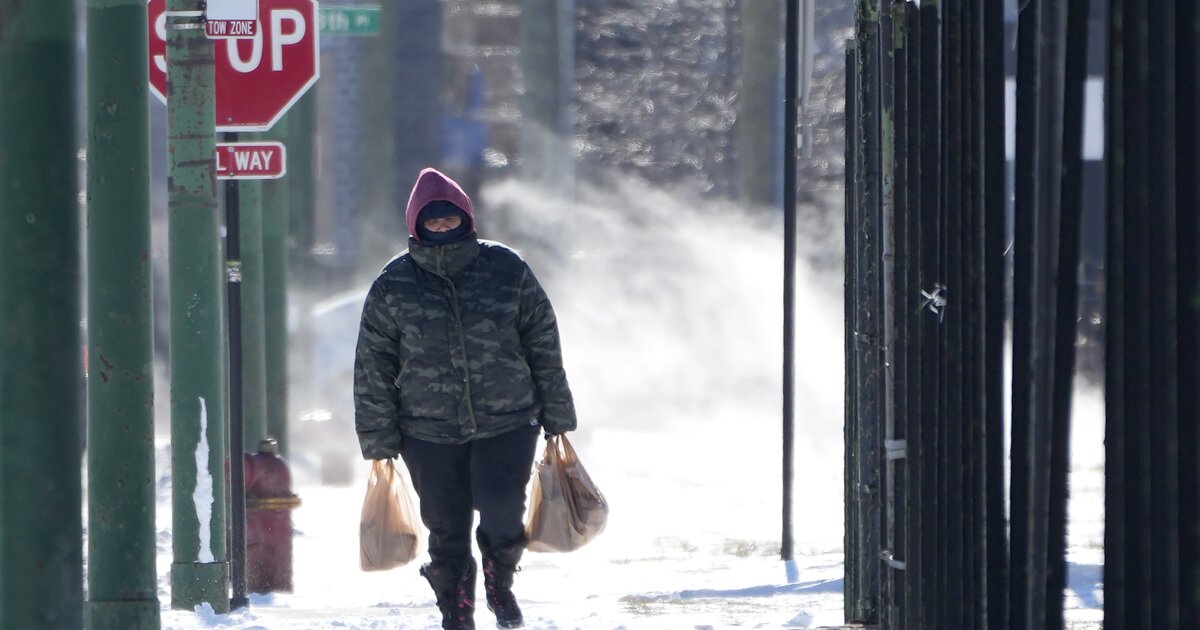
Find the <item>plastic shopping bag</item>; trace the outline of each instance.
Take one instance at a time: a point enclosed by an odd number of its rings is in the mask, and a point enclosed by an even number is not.
[[[566,437],[560,434],[548,439],[542,461],[538,463],[532,486],[529,517],[526,526],[529,550],[537,552],[568,552],[579,548],[603,532],[607,522],[608,505],[603,495],[592,481]]]
[[[386,570],[402,566],[413,560],[419,553],[421,533],[419,516],[410,497],[409,487],[402,472],[398,471],[391,459],[374,461],[363,504],[360,523],[360,564],[363,571]]]

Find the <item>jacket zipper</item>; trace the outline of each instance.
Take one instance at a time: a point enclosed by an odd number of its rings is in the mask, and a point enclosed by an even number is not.
[[[460,344],[460,350],[463,361],[463,380],[465,400],[468,414],[467,434],[472,434],[478,429],[474,414],[471,392],[469,362],[466,351],[465,338],[456,288],[446,273],[446,257],[445,250],[441,249],[438,253],[439,259],[439,270],[450,289],[451,301],[451,306],[457,327]]]

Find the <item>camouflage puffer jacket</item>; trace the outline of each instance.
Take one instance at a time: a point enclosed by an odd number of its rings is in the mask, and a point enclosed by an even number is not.
[[[440,443],[460,443],[496,435],[537,421],[550,433],[561,433],[576,428],[575,409],[563,367],[557,323],[549,299],[524,260],[502,244],[470,238],[449,244],[430,247],[410,238],[410,249],[386,265],[368,293],[361,320],[354,373],[355,423],[364,459],[379,459],[397,455],[402,435]]]

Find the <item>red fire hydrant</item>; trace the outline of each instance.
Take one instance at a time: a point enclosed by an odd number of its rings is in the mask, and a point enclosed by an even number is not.
[[[267,438],[259,442],[257,453],[244,454],[246,505],[246,572],[247,590],[254,593],[289,592],[293,591],[292,558],[292,537],[293,533],[291,511],[300,505],[300,498],[292,492],[290,472],[285,460],[279,456],[275,439]]]

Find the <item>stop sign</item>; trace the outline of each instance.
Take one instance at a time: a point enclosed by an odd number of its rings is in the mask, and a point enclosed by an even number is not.
[[[253,39],[227,39],[214,41],[216,132],[267,131],[319,78],[317,4],[315,0],[260,0],[257,33]],[[166,32],[165,0],[148,0],[150,79],[151,91],[165,103],[167,90],[166,67]]]

